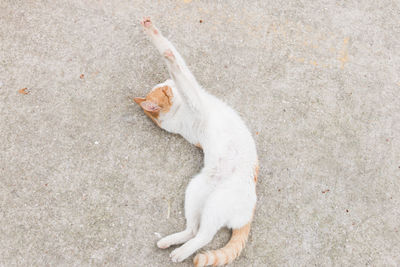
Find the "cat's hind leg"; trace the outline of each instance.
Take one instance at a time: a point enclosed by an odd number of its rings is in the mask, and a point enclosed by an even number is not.
[[[184,231],[173,234],[165,237],[158,241],[157,244],[158,247],[164,249],[170,247],[170,246],[184,243],[195,236],[198,230],[200,218],[200,214],[205,202],[205,200],[210,193],[210,188],[204,179],[206,179],[204,174],[200,173],[193,178],[190,182],[186,190],[185,197],[185,206],[186,228]]]
[[[161,239],[157,242],[157,246],[162,249],[165,249],[173,245],[181,244],[192,238],[194,235],[193,231],[189,229],[185,229],[184,231],[173,234],[172,234]]]
[[[231,191],[229,187],[230,186],[220,185],[214,189],[213,192],[208,196],[204,204],[201,214],[200,226],[198,232],[194,238],[189,240],[185,244],[171,252],[170,256],[173,262],[181,262],[191,255],[196,251],[209,243],[220,228],[226,225],[229,219],[229,215],[234,208],[230,199],[235,199],[238,201],[234,196],[229,197]]]
[[[171,252],[170,256],[173,262],[180,262],[184,260],[191,255],[196,251],[204,246],[210,242],[219,229],[225,225],[225,221],[223,217],[220,216],[220,205],[217,203],[211,204],[207,199],[207,203],[202,212],[201,217],[200,227],[198,232],[195,237],[186,242],[185,244]]]

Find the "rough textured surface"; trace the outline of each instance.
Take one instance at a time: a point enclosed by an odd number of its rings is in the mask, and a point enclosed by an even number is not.
[[[169,250],[163,251],[155,247],[158,236],[184,229],[183,204],[184,190],[189,180],[202,166],[202,151],[189,145],[181,137],[169,134],[157,128],[132,101],[133,96],[144,96],[152,86],[168,77],[164,63],[144,35],[137,20],[149,14],[158,26],[176,45],[203,86],[235,108],[243,117],[253,133],[259,150],[260,170],[258,189],[259,199],[250,239],[242,255],[232,266],[352,266],[356,265],[393,266],[400,263],[400,10],[398,1],[277,1],[110,1],[22,1],[4,0],[0,5],[0,265],[49,265],[170,266]],[[221,247],[227,240],[230,232],[222,230],[208,247]],[[188,260],[178,266],[190,266],[192,260]]]

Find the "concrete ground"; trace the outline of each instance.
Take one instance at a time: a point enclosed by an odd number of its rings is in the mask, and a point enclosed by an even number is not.
[[[167,133],[156,127],[131,100],[135,96],[144,96],[152,86],[168,77],[164,63],[143,33],[138,20],[147,14],[175,44],[202,85],[235,108],[243,117],[254,135],[259,152],[260,168],[257,209],[249,241],[242,255],[230,266],[400,266],[400,5],[398,1],[276,1],[198,1],[194,0],[132,1],[74,0],[24,1],[2,0],[0,8],[0,266],[71,266],[191,266],[191,258],[180,264],[172,264],[168,256],[172,249],[160,250],[155,244],[159,237],[184,228],[183,203],[185,186],[202,165],[202,152],[178,136]],[[207,248],[217,248],[226,243],[231,233],[222,229]]]

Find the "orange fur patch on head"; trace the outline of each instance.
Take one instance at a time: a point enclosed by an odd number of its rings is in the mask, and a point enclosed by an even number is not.
[[[155,89],[146,96],[146,100],[154,103],[161,107],[161,112],[166,113],[169,111],[172,105],[172,96],[173,98],[172,89],[168,86],[162,86],[164,87],[159,87]]]
[[[158,121],[157,122],[158,114],[157,112],[156,115],[156,116],[152,113],[144,110],[144,112],[157,126],[161,127]]]
[[[167,113],[170,109],[172,105],[172,99],[173,95],[171,87],[167,86],[164,86],[156,88],[147,95],[146,98],[134,98],[134,101],[141,106],[142,102],[147,101],[153,103],[161,108],[161,109],[153,112],[147,111],[143,109],[146,115],[147,115],[159,126],[160,126],[158,121],[157,120],[160,114],[160,112],[163,113]]]

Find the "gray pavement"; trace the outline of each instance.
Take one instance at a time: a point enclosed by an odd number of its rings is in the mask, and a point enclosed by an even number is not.
[[[191,266],[191,258],[180,264],[171,264],[168,255],[172,249],[160,250],[155,244],[159,237],[184,229],[183,203],[185,186],[202,167],[202,152],[179,136],[159,130],[131,100],[136,96],[144,96],[154,84],[169,78],[164,63],[143,33],[138,20],[148,14],[167,37],[173,41],[202,85],[210,92],[227,102],[241,114],[255,137],[260,161],[257,208],[249,241],[242,255],[232,266],[400,266],[400,1],[198,1],[194,0],[158,1],[77,1],[27,1],[1,0],[0,5],[0,266]],[[207,248],[218,248],[227,242],[230,232],[222,229]]]

